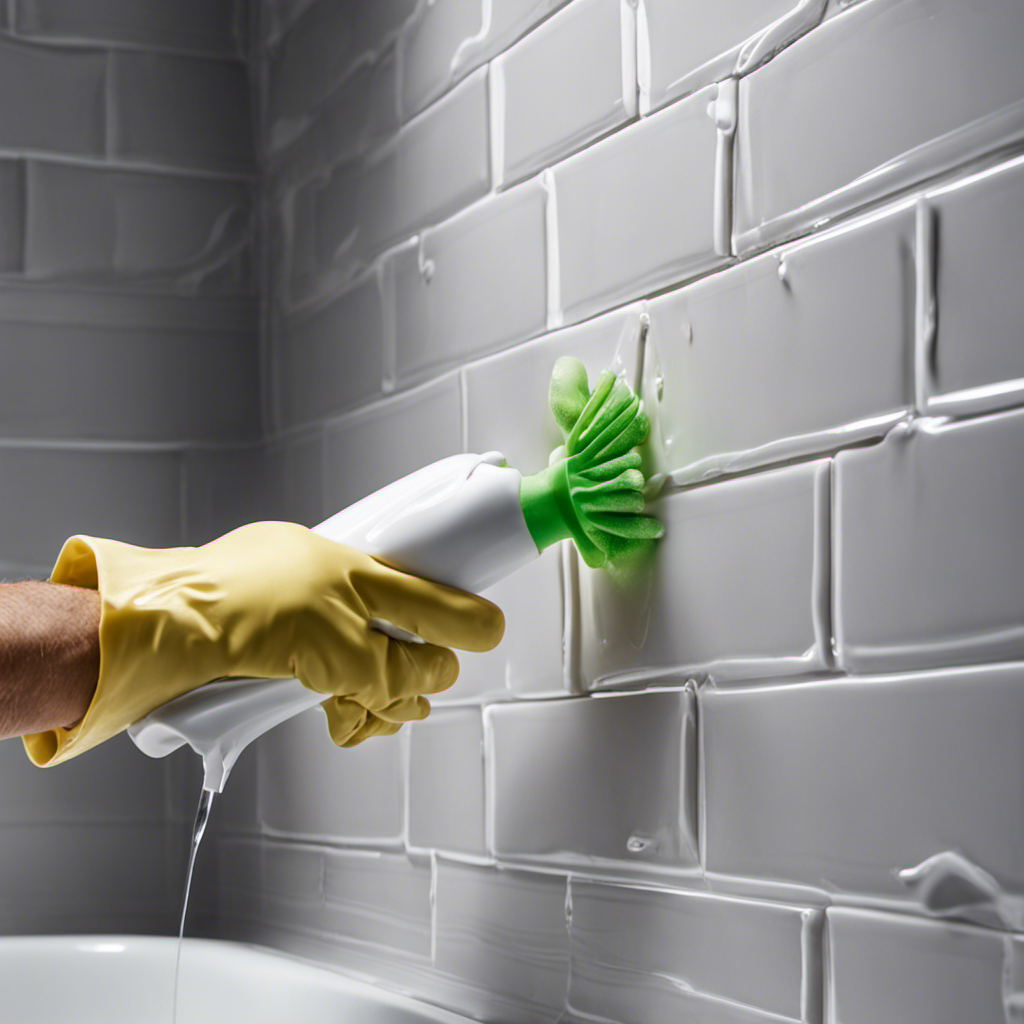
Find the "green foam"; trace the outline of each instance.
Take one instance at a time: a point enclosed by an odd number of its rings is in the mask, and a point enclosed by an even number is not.
[[[585,367],[577,358],[565,357],[557,360],[552,377],[549,397],[553,415],[566,437],[565,454],[540,473],[522,479],[520,498],[526,523],[539,550],[571,536],[588,566],[595,567],[646,557],[664,530],[657,520],[642,515],[644,478],[639,468],[641,460],[635,448],[646,439],[650,424],[629,384],[609,369],[600,374],[591,393]]]

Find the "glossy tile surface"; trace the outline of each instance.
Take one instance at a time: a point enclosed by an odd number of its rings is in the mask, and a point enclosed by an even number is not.
[[[282,338],[276,348],[275,369],[281,424],[286,428],[320,421],[360,403],[381,396],[383,375],[384,302],[379,275],[370,273],[349,289],[315,306],[298,311],[285,319],[281,326]]]
[[[950,393],[967,391],[973,399],[969,408],[977,410],[981,398],[986,409],[1023,403],[1024,352],[1018,327],[1024,312],[1015,274],[1024,258],[1024,163],[1018,159],[930,194],[927,201],[938,220],[938,243],[936,289],[939,306],[935,336],[933,389],[939,399],[931,404],[938,411],[960,412]]]
[[[676,690],[516,705],[492,705],[484,711],[488,758],[490,813],[489,846],[497,858],[563,866],[612,867],[629,873],[651,868],[691,873],[696,866],[694,697],[688,690]]]
[[[255,159],[251,136],[247,68],[242,62],[176,56],[127,50],[113,52],[110,59],[110,87],[114,98],[111,106],[110,149],[113,156],[130,161],[195,168],[249,170]]]
[[[1013,659],[1024,654],[1024,576],[1024,526],[1020,515],[1021,477],[1024,472],[1024,411],[1014,411],[947,425],[929,422],[892,433],[882,445],[839,455],[835,468],[836,533],[834,543],[834,581],[837,653],[841,665],[853,672]]]
[[[832,908],[828,912],[828,1024],[873,1024],[881,1020],[897,1020],[904,1024],[929,1024],[969,1020],[978,1024],[1002,1024],[1014,1018],[1021,999],[1021,938],[947,922],[917,921],[903,917],[869,911]]]
[[[640,0],[641,48],[644,85],[641,101],[643,112],[656,109],[673,100],[727,77],[735,72],[744,52],[750,52],[764,30],[799,6],[820,10],[824,3],[797,4],[795,0],[771,0],[753,3],[748,0],[727,0],[710,7],[693,0]]]
[[[553,174],[558,238],[560,309],[564,322],[573,322],[712,267],[719,259],[714,252],[713,227],[716,127],[706,111],[717,87],[713,87],[614,135],[555,167]]]
[[[868,0],[832,18],[741,82],[736,152],[736,251],[742,252],[808,229],[820,220],[857,207],[1021,135],[1020,101],[1024,95],[1024,68],[1018,58],[1018,42],[1024,27],[1024,11],[1019,4],[990,0],[976,5],[958,0]]]
[[[485,851],[484,818],[485,810],[483,728],[480,709],[473,708],[437,708],[425,721],[414,723],[409,727],[408,835],[407,842],[409,848],[484,855]]]
[[[548,165],[637,115],[635,17],[630,8],[603,0],[581,0],[566,7],[491,63],[492,110],[495,153],[501,160],[495,168],[495,183],[506,186]]]
[[[373,855],[336,851],[324,853],[324,882],[325,922],[330,931],[346,942],[371,945],[387,956],[429,958],[431,946],[431,870],[429,865],[413,864],[405,856],[388,854]]]
[[[29,160],[27,168],[26,272],[31,278],[108,284],[119,278],[127,285],[141,283],[167,289],[174,285],[188,290],[219,294],[249,291],[247,255],[251,230],[251,192],[244,182],[118,171]]]
[[[56,39],[114,41],[215,53],[239,54],[243,46],[239,16],[240,0],[218,0],[217,4],[202,0],[178,0],[171,6],[160,0],[91,0],[87,5],[75,0],[20,0],[14,7],[14,25],[20,34]]]
[[[32,96],[31,102],[4,102],[0,111],[0,137],[3,149],[100,157],[104,153],[106,133],[105,100],[107,58],[103,50],[80,48],[68,51],[56,50],[4,36],[0,41],[0,94],[7,96]]]
[[[873,218],[755,258],[652,301],[643,397],[654,421],[650,450],[651,467],[682,482],[745,469],[880,434],[913,402],[913,383],[910,376],[914,341],[915,266],[913,261],[914,209],[907,205],[881,218]]]
[[[402,841],[405,793],[403,777],[401,741],[373,743],[369,741],[352,748],[340,749],[331,742],[323,712],[315,707],[265,734],[258,742],[258,800],[260,824],[270,834],[294,837],[316,837],[359,844],[394,846]]]
[[[772,1019],[803,1021],[820,968],[820,937],[823,913],[792,906],[726,898],[703,893],[648,889],[591,883],[571,879],[571,977],[568,1006],[583,1019],[626,1020],[647,1024],[670,1020],[710,1020],[720,1012],[726,1021],[764,1019],[760,1014],[776,1014]]]
[[[486,198],[438,227],[424,232],[419,241],[394,252],[385,271],[390,277],[395,306],[395,369],[399,382],[410,381],[540,333],[545,327],[547,306],[547,273],[545,251],[545,191],[533,180],[503,194]]]
[[[337,511],[403,475],[439,459],[462,451],[462,425],[460,387],[457,377],[452,375],[406,393],[382,401],[328,424],[325,436],[324,499],[329,510]]]
[[[829,466],[824,461],[759,474],[672,494],[651,503],[649,509],[666,527],[650,568],[632,580],[620,581],[603,570],[580,569],[581,668],[585,686],[607,686],[643,678],[710,674],[716,680],[811,672],[828,664],[828,582]]]
[[[946,850],[958,850],[1012,893],[1024,890],[1021,862],[1024,834],[1018,816],[1007,811],[1022,800],[1022,752],[1016,726],[1024,701],[1020,664],[771,686],[763,684],[733,691],[704,689],[700,695],[703,766],[704,862],[709,873],[802,884],[836,894],[878,895],[914,907],[913,890],[896,875]]]
[[[437,864],[434,968],[448,978],[440,992],[440,1001],[479,1020],[507,1021],[511,1024],[555,1024],[564,1005],[569,963],[565,909],[566,881],[563,877],[459,864],[439,858]]]

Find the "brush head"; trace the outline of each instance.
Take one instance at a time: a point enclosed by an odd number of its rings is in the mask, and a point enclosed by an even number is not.
[[[521,502],[529,530],[540,549],[571,535],[588,567],[631,561],[648,553],[664,531],[659,521],[644,515],[644,477],[640,470],[641,458],[636,449],[648,436],[649,422],[636,395],[625,380],[610,370],[602,371],[591,393],[585,367],[578,359],[563,356],[555,365],[550,388],[550,405],[555,418],[566,437],[565,445],[554,453],[549,468],[522,480]]]

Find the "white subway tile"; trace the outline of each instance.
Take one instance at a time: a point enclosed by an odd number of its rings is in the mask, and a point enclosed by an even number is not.
[[[269,444],[266,453],[269,462],[267,481],[281,493],[269,496],[283,506],[282,518],[312,527],[339,510],[326,507],[324,500],[324,439],[322,430],[316,429],[308,433],[291,435]]]
[[[689,689],[491,706],[484,710],[488,759],[489,845],[492,853],[504,860],[632,873],[651,869],[689,874],[696,868],[694,698]]]
[[[247,257],[252,232],[250,187],[241,182],[183,177],[29,161],[27,169],[28,208],[26,234],[26,272],[31,278],[71,280],[126,286],[143,282],[150,286],[176,287],[201,292],[247,292],[249,288]]]
[[[0,160],[0,273],[20,273],[23,268],[24,234],[24,207],[25,203],[24,166],[20,160]]]
[[[1002,1024],[1013,1019],[1022,997],[1022,938],[946,922],[924,921],[866,910],[830,908],[828,912],[828,1002],[826,1014],[827,1024],[876,1024],[880,1021],[898,1021],[902,1024],[932,1024],[939,1021]]]
[[[254,163],[247,67],[243,62],[132,51],[114,51],[110,58],[110,155],[125,160],[156,164],[227,170],[252,170]]]
[[[565,877],[452,863],[438,857],[436,888],[436,946],[433,964],[443,977],[433,1001],[440,1001],[479,1020],[506,1022],[510,1024],[555,1024],[564,1006],[569,964]]]
[[[405,855],[367,854],[328,850],[323,852],[324,872],[325,923],[338,942],[372,947],[387,957],[411,957],[420,960],[428,960],[431,952],[431,869],[429,864],[413,864]]]
[[[637,92],[635,68],[635,18],[630,7],[605,0],[579,0],[565,8],[491,63],[492,106],[498,163],[495,168],[496,184],[506,185],[524,177],[581,147],[637,115]]]
[[[563,545],[557,545],[506,579],[483,591],[482,595],[499,606],[504,612],[506,624],[503,640],[495,650],[484,653],[459,652],[460,676],[454,687],[437,697],[442,702],[461,702],[513,695],[525,697],[562,696],[566,695],[566,670],[563,664],[564,632],[567,625],[564,595]]]
[[[741,81],[736,163],[735,251],[743,252],[811,228],[824,218],[841,214],[1019,137],[1024,74],[1018,43],[1024,28],[1024,6],[991,0],[980,5],[957,0],[868,0],[831,19]]]
[[[157,327],[121,330],[107,326],[8,320],[0,309],[4,345],[0,351],[0,431],[5,437],[87,439],[134,442],[238,441],[257,438],[260,428],[257,396],[259,380],[255,333],[170,330]]]
[[[485,811],[483,729],[480,709],[472,708],[436,708],[425,721],[412,723],[409,729],[408,810],[408,848],[413,849],[431,849],[480,855],[485,855],[484,815]]]
[[[19,737],[0,744],[0,818],[5,828],[59,821],[70,823],[164,822],[170,809],[167,763],[144,758],[126,736],[119,736],[77,757],[71,772],[41,771],[28,760]]]
[[[384,307],[379,274],[370,273],[351,288],[313,308],[297,311],[282,321],[279,339],[274,347],[275,371],[281,422],[285,428],[320,421],[360,402],[381,395],[383,370],[382,353],[384,338]]]
[[[926,201],[939,221],[935,284],[939,307],[935,337],[933,390],[943,397],[928,404],[937,411],[990,408],[1024,403],[1024,352],[1018,327],[1024,315],[1024,304],[1017,272],[1024,259],[1024,161],[1019,158],[930,194]],[[949,393],[965,392],[962,403]]]
[[[659,1024],[664,1021],[802,1021],[814,1019],[810,993],[820,994],[822,912],[794,906],[734,899],[702,893],[628,887],[586,882],[572,878],[570,885],[571,913],[571,958],[569,1009],[587,1020],[627,1020],[642,1024]]]
[[[457,375],[451,375],[409,392],[384,400],[329,424],[326,430],[324,497],[331,514],[416,469],[463,450],[460,388]]]
[[[585,686],[610,686],[638,679],[708,673],[716,680],[797,674],[820,669],[829,663],[828,569],[829,463],[817,462],[735,479],[669,495],[653,502],[649,510],[666,526],[651,568],[626,582],[602,570],[580,569],[581,669]]]
[[[620,367],[633,384],[639,359],[638,344],[642,306],[634,304],[578,325],[551,333],[463,367],[465,385],[467,450],[475,452],[502,450],[510,464],[526,475],[547,467],[550,452],[565,442],[549,408],[548,399],[551,376],[556,361],[563,356],[574,356],[584,363],[592,387],[603,369]]]
[[[893,431],[881,445],[839,454],[835,470],[834,592],[836,649],[840,664],[849,671],[916,668],[1016,658],[1024,655],[1024,526],[1021,516],[1021,479],[1024,472],[1024,409],[949,425],[927,420]]]
[[[246,42],[239,32],[239,4],[233,0],[176,0],[172,5],[159,0],[91,0],[86,5],[77,0],[16,0],[14,25],[19,34],[57,39],[108,41],[241,56]]]
[[[417,228],[442,221],[486,193],[490,185],[490,170],[486,71],[481,69],[424,114],[403,127],[383,148],[369,157],[359,181],[359,236],[357,243],[360,253],[373,254],[409,236]]]
[[[1013,894],[1024,889],[1020,852],[1024,845],[1024,829],[1015,809],[1024,797],[1024,759],[1017,725],[1024,707],[1024,675],[1019,664],[909,674],[700,691],[704,864],[710,877],[729,876],[817,888],[836,900],[845,894],[883,898],[920,912],[921,904],[897,873],[917,867],[936,854],[959,850]]]
[[[915,230],[914,209],[906,205],[882,217],[873,217],[753,259],[652,301],[643,397],[654,424],[651,451],[654,468],[684,482],[824,450],[881,433],[913,403],[913,383],[910,377],[914,339],[915,269],[912,250]]]
[[[470,71],[508,47],[550,13],[565,4],[566,0],[435,0],[431,3],[420,3],[399,37],[399,51],[402,64],[402,115],[408,118],[425,107]]]
[[[413,380],[453,364],[530,337],[545,329],[547,306],[547,274],[545,252],[545,192],[539,183],[533,180],[503,194],[488,197],[434,229],[426,230],[417,243],[395,250],[386,269],[394,289],[397,375],[400,381]]]
[[[642,64],[646,64],[646,95],[641,98],[643,112],[656,109],[697,89],[735,74],[743,65],[742,54],[749,51],[776,20],[795,13],[794,8],[806,8],[808,21],[819,16],[825,0],[801,4],[794,0],[726,0],[710,7],[694,0],[640,0]]]
[[[666,110],[621,131],[554,167],[552,183],[556,212],[561,314],[569,323],[713,267],[721,259],[714,253],[714,193],[717,128],[706,110],[718,91],[715,85]]]
[[[328,734],[325,716],[321,708],[313,708],[268,732],[258,740],[258,801],[261,826],[270,834],[392,847],[403,841],[405,793],[402,748],[403,739],[396,737],[376,737],[351,748],[336,748]]]
[[[7,98],[0,108],[0,138],[4,149],[67,153],[79,156],[102,156],[105,150],[105,104],[107,57],[101,50],[42,46],[6,37],[0,38],[0,94]]]
[[[2,560],[18,564],[53,566],[64,540],[76,532],[148,546],[175,546],[182,543],[182,516],[180,510],[181,455],[172,451],[81,450],[8,445],[0,448],[0,477],[4,482],[4,498],[0,512],[0,535],[3,539]]]
[[[212,843],[228,842],[222,836],[241,834],[252,836],[259,832],[257,781],[257,748],[251,744],[240,755],[231,771],[230,784],[217,799],[216,813],[210,824]],[[184,794],[187,812],[182,819],[190,824],[196,809],[193,804],[197,794],[190,789],[186,789]],[[186,747],[188,757],[193,757],[197,766],[202,764]],[[234,884],[239,884],[240,880],[231,879]]]
[[[294,932],[322,932],[326,916],[323,896],[324,857],[322,851],[316,847],[268,842],[261,845],[260,856],[261,863],[259,888],[261,917],[268,924]]]

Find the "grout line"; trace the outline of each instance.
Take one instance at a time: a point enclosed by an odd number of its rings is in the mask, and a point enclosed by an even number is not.
[[[915,205],[915,242],[914,247],[915,269],[914,388],[915,410],[920,415],[927,411],[930,397],[934,389],[933,371],[937,323],[937,299],[936,276],[937,250],[936,210],[930,205],[927,196],[920,196]]]
[[[257,184],[259,180],[255,166],[249,172],[169,165],[161,165],[138,161],[81,155],[70,156],[46,151],[29,149],[12,150],[0,146],[0,158],[30,160],[37,163],[49,163],[102,170],[147,173],[187,179],[222,180],[251,184]]]

